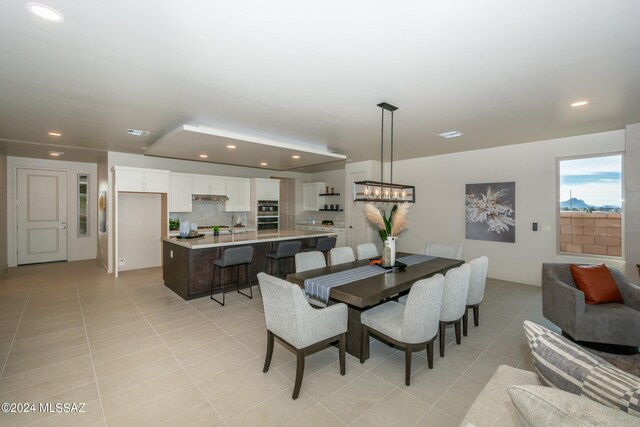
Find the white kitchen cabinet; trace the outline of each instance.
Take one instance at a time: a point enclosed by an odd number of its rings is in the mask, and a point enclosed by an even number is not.
[[[168,197],[169,212],[192,212],[192,175],[184,174],[171,173],[170,177]]]
[[[210,177],[206,175],[192,175],[192,194],[201,194],[206,195],[210,194],[209,191],[210,181]]]
[[[226,180],[226,194],[229,200],[225,202],[225,211],[230,212],[246,212],[250,211],[250,179],[244,178],[232,178],[228,177]]]
[[[113,169],[115,176],[115,187],[116,191],[138,192],[163,193],[167,193],[169,189],[169,181],[170,171],[166,170],[161,170],[123,167],[114,165]]]
[[[280,181],[276,179],[253,178],[253,184],[255,187],[255,199],[256,201],[260,200],[277,201],[279,200],[280,192]]]
[[[193,180],[192,189],[192,194],[209,195],[226,195],[226,177],[203,175],[192,175],[192,182]]]
[[[332,233],[336,233],[336,247],[346,246],[345,229],[340,227],[335,228],[331,227],[315,225],[296,225],[296,229],[323,232]]]
[[[209,179],[209,188],[210,194],[215,195],[226,195],[226,182],[227,178],[218,176],[210,176]]]
[[[303,211],[319,211],[323,207],[324,203],[324,197],[318,195],[324,193],[325,189],[325,183],[321,182],[316,182],[312,183],[303,183]]]

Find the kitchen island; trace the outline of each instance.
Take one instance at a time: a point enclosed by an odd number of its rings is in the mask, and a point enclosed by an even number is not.
[[[302,243],[302,250],[315,246],[316,238],[330,236],[336,236],[336,233],[330,232],[299,230],[281,230],[277,232],[266,231],[262,232],[247,232],[230,235],[212,236],[204,236],[200,238],[186,239],[171,237],[163,239],[163,277],[165,285],[186,300],[204,296],[210,293],[213,276],[213,261],[222,257],[225,248],[243,245],[250,245],[254,247],[254,257],[250,269],[250,278],[253,285],[257,280],[257,274],[266,271],[267,262],[266,253],[275,252],[279,241],[297,240]],[[235,288],[236,268],[226,268],[225,273],[225,285],[227,292]],[[217,276],[214,283],[214,294],[221,291]],[[240,268],[240,283],[245,284],[244,270]],[[288,260],[288,271],[292,271],[293,260]]]

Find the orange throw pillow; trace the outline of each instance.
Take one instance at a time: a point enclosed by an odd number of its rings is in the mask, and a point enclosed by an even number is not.
[[[623,299],[615,282],[607,266],[603,264],[580,266],[573,264],[570,265],[570,270],[577,287],[580,290],[585,294],[585,302],[588,304],[615,303],[622,303]]]

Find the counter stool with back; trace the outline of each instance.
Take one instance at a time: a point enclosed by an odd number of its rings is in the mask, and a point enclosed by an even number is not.
[[[249,264],[250,265],[253,259],[254,248],[251,246],[242,246],[240,247],[229,248],[224,250],[222,258],[214,260],[214,264],[211,285],[211,294],[210,298],[223,306],[225,305],[224,272],[227,267],[237,267],[237,275],[236,288],[237,292],[251,299],[252,299],[252,291]],[[239,269],[243,264],[245,267],[245,279],[249,286],[249,293],[248,295],[240,291],[240,276]],[[213,295],[214,285],[217,266],[219,273],[219,283],[222,289],[222,301],[215,299]]]

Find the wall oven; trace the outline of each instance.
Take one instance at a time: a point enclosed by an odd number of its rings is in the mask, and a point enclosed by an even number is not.
[[[279,227],[279,222],[278,201],[258,200],[257,205],[257,231],[266,230],[277,231]]]

